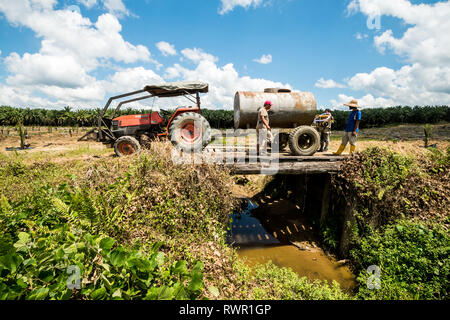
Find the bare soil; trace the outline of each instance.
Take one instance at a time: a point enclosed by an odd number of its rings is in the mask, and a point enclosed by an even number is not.
[[[26,154],[25,159],[36,160],[43,158],[52,161],[79,160],[88,159],[92,157],[108,158],[114,156],[113,149],[94,141],[85,141],[79,142],[78,139],[85,133],[87,129],[69,132],[69,128],[54,128],[50,134],[45,126],[39,132],[37,128],[27,128],[29,136],[27,143],[31,144],[31,149],[18,151],[19,154]],[[417,125],[402,125],[393,127],[365,129],[359,134],[357,145],[357,152],[374,146],[383,147],[402,154],[416,156],[425,155],[428,151],[424,148],[423,135],[423,126]],[[450,124],[432,125],[432,137],[429,143],[431,145],[436,144],[438,149],[445,150],[450,147]],[[20,140],[15,130],[11,129],[8,137],[5,130],[0,136],[0,155],[10,155],[15,153],[5,149],[10,148],[16,148],[20,146]],[[223,144],[227,145],[235,145],[243,147],[247,144],[250,147],[257,142],[251,133],[249,138],[240,137],[236,138],[225,137],[214,140],[213,145]],[[336,131],[332,133],[331,143],[328,152],[316,153],[316,155],[330,155],[338,149],[343,132]],[[255,187],[260,184],[259,179],[247,178],[253,180],[251,184]],[[348,145],[343,155],[348,154],[349,148]]]

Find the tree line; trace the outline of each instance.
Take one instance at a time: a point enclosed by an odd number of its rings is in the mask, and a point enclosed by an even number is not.
[[[0,125],[5,126],[15,126],[21,123],[26,126],[95,126],[101,110],[100,108],[92,109],[82,109],[74,110],[69,107],[66,107],[60,110],[48,109],[17,108],[8,106],[0,106]],[[378,127],[393,124],[400,124],[404,123],[415,124],[434,124],[440,122],[450,122],[450,110],[449,106],[425,106],[421,107],[397,106],[398,107],[384,108],[362,109],[362,117],[361,128]],[[212,128],[223,129],[234,128],[234,114],[232,110],[216,110],[202,109],[202,114],[209,122]],[[333,130],[344,130],[349,113],[348,111],[336,111],[331,112],[336,120],[333,126]],[[134,114],[149,113],[149,110],[128,108],[119,111],[116,116]],[[166,119],[170,117],[174,110],[162,114]],[[319,109],[316,113],[320,114],[324,111]],[[108,111],[107,116],[112,114],[112,110]]]

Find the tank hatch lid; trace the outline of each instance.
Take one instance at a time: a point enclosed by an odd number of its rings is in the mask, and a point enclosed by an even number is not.
[[[264,92],[267,93],[290,93],[291,91],[290,89],[284,88],[268,88],[264,89]]]
[[[188,94],[203,93],[208,93],[209,86],[207,83],[191,81],[183,81],[181,82],[173,82],[157,85],[149,85],[144,88],[145,90],[154,96],[163,97],[167,97],[180,96]]]

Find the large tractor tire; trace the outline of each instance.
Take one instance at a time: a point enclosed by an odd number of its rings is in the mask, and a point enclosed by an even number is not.
[[[312,127],[304,126],[300,126],[295,129],[290,133],[289,138],[289,147],[292,153],[297,156],[311,156],[315,154],[318,150],[320,146],[320,136],[318,132]]]
[[[135,153],[141,149],[141,146],[137,139],[133,137],[129,136],[123,136],[116,140],[114,147],[115,153],[120,157],[130,155]]]
[[[200,114],[192,112],[187,112],[179,115],[173,120],[169,128],[169,136],[172,143],[177,149],[189,152],[199,152],[211,141],[211,129],[207,120]]]

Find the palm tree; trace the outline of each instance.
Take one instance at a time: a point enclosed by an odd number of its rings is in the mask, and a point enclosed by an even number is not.
[[[88,117],[89,115],[87,111],[83,109],[81,109],[77,111],[76,117],[76,121],[79,123],[81,123],[81,126],[84,127],[84,124],[88,121]]]
[[[15,126],[16,125],[20,123],[23,123],[23,119],[24,117],[22,112],[21,109],[14,109],[10,110],[12,111],[9,116],[9,125]]]

